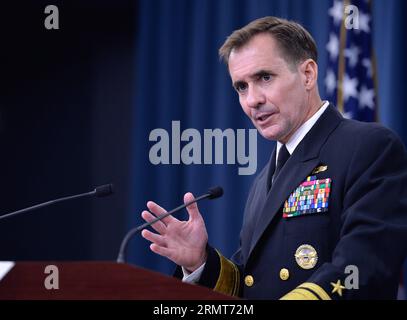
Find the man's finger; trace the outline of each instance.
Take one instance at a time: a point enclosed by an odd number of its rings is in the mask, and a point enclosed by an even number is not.
[[[147,204],[147,206],[150,211],[151,212],[158,217],[168,212],[163,208],[154,202],[152,201],[148,201]],[[166,217],[161,220],[165,225],[167,225],[172,222],[177,221],[177,219],[176,219],[170,215]]]
[[[158,221],[151,225],[152,228],[158,232],[158,233],[163,234],[165,233],[166,228],[165,224],[161,221]],[[143,219],[147,222],[149,222],[153,221],[156,217],[148,211],[143,211],[141,215]]]
[[[144,229],[141,234],[143,238],[144,238],[147,240],[160,246],[165,246],[166,244],[165,239],[160,235],[152,232],[148,230]]]
[[[160,246],[154,243],[153,242],[150,246],[150,249],[155,253],[168,258],[171,260],[172,251],[166,247]]]

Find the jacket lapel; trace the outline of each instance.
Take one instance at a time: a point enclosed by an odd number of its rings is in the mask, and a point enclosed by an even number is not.
[[[337,110],[331,104],[300,143],[287,161],[279,175],[274,182],[268,195],[262,211],[256,223],[251,241],[249,255],[249,257],[262,235],[279,212],[281,214],[280,209],[284,202],[292,192],[311,172],[320,162],[319,157],[320,150],[323,145],[330,134],[338,125],[343,118]]]
[[[245,210],[245,215],[242,228],[241,235],[241,246],[243,255],[245,258],[249,256],[249,254],[253,240],[254,232],[256,224],[260,217],[263,211],[263,207],[267,200],[269,187],[268,186],[270,179],[274,172],[275,168],[275,161],[276,147],[274,147],[265,172],[261,172],[257,183],[258,187],[256,191],[256,195],[252,199],[255,203],[250,210]]]

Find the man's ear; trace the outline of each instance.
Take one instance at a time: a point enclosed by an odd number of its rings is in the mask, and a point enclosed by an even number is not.
[[[303,76],[304,83],[304,87],[308,90],[312,90],[317,84],[318,72],[318,66],[316,63],[313,59],[307,59],[301,64],[300,69]]]

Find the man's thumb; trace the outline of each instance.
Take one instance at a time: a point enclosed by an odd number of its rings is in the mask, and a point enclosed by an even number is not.
[[[186,208],[189,214],[191,220],[193,220],[199,218],[200,216],[199,210],[196,202],[192,204],[191,204],[188,206]],[[196,199],[195,198],[193,194],[189,192],[184,195],[184,203],[187,204],[187,203],[192,201]]]

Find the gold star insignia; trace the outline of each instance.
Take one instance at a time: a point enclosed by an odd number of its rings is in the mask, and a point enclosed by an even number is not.
[[[332,293],[333,293],[337,292],[340,297],[342,297],[342,290],[346,287],[341,285],[341,281],[339,280],[335,283],[332,282],[330,283],[333,287]]]

